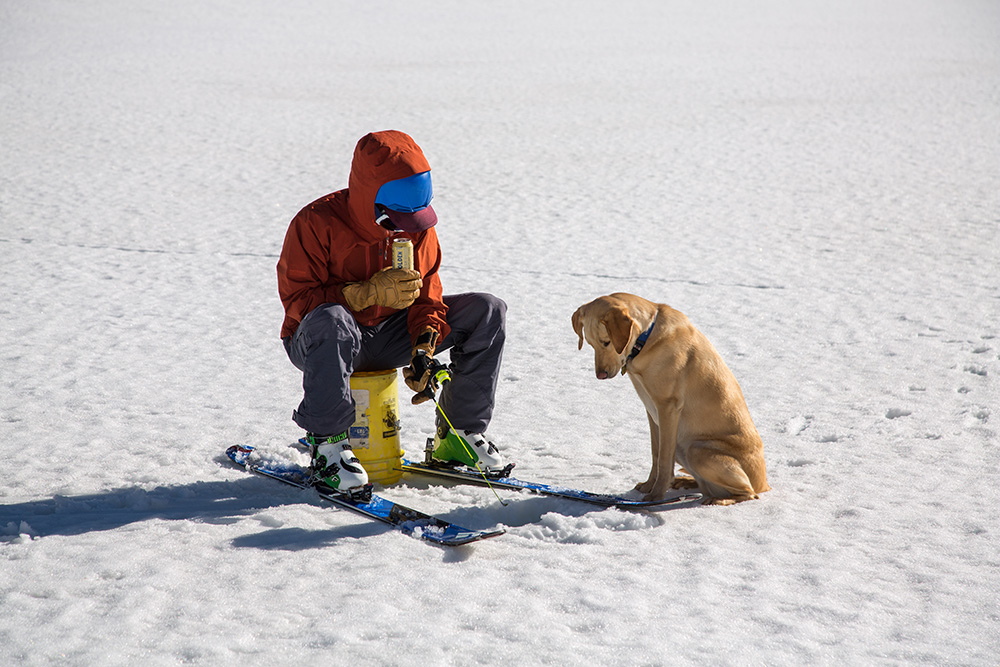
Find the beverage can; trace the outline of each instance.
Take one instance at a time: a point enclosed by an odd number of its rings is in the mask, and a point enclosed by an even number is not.
[[[392,252],[393,268],[413,269],[413,245],[411,239],[401,238],[393,239],[392,248]]]

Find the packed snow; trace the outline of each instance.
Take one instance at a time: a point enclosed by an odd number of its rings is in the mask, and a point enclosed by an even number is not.
[[[0,665],[204,664],[529,665],[996,665],[1000,645],[1000,5],[992,0],[685,0],[442,2],[11,0],[0,2],[0,583]],[[367,131],[405,130],[423,147],[433,169],[446,292],[489,291],[508,302],[508,338],[491,435],[522,477],[600,492],[625,492],[649,472],[648,423],[627,378],[599,382],[570,325],[574,308],[604,293],[628,291],[684,311],[712,342],[738,378],[763,440],[772,491],[736,506],[635,513],[501,491],[505,508],[489,490],[409,476],[381,494],[472,528],[506,527],[504,536],[461,548],[440,548],[230,465],[222,452],[236,442],[279,451],[301,435],[289,416],[301,397],[301,376],[282,351],[275,265],[288,220],[308,202],[346,185],[353,145]],[[406,453],[418,457],[434,420],[431,405],[410,406],[403,388],[401,412]]]

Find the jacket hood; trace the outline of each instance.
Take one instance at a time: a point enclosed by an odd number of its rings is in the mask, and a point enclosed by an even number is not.
[[[374,242],[389,237],[392,233],[375,223],[375,201],[379,188],[387,182],[429,171],[430,167],[420,148],[411,137],[401,131],[389,130],[367,134],[359,140],[354,153],[348,187],[348,205],[355,232],[365,241]]]

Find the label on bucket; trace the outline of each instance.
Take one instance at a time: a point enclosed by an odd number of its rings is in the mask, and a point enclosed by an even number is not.
[[[395,401],[390,399],[383,402],[383,430],[382,435],[383,439],[389,439],[397,436],[399,428],[399,420],[395,410]]]
[[[356,414],[355,422],[349,429],[348,435],[350,443],[353,449],[365,449],[369,447],[369,439],[370,435],[369,424],[369,390],[361,390],[351,389],[351,393],[355,403],[356,409],[355,416]]]

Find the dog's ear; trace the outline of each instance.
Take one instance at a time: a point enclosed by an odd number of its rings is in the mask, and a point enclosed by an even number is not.
[[[579,307],[574,313],[572,317],[572,322],[575,333],[578,335],[579,339],[578,346],[578,350],[582,350],[584,339],[583,334],[582,307]]]
[[[617,353],[621,354],[632,338],[633,328],[638,330],[638,326],[629,314],[627,308],[621,306],[609,310],[604,319],[604,323],[609,333],[613,345]]]

